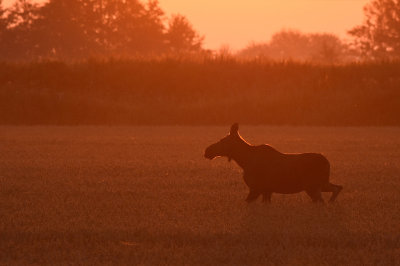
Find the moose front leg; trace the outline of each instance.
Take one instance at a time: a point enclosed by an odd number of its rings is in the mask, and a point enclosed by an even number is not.
[[[257,199],[261,193],[255,190],[250,189],[250,191],[246,199],[246,202],[249,203],[253,202],[253,201],[257,200]]]
[[[272,202],[271,201],[272,192],[263,192],[263,202],[268,203]]]

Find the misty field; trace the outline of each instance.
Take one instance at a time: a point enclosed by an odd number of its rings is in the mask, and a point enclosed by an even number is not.
[[[224,136],[230,128],[226,127],[174,127],[170,126],[150,127],[0,127],[0,265],[47,264],[114,264],[143,265],[154,264],[186,265],[201,264],[258,265],[262,264],[321,265],[394,265],[400,262],[400,128],[265,127],[241,125],[240,131],[243,137],[253,144],[269,143],[282,152],[320,152],[326,155],[332,166],[332,182],[345,186],[335,204],[314,205],[305,193],[290,195],[273,195],[271,205],[263,204],[260,200],[250,206],[244,202],[247,192],[239,167],[225,158],[220,158],[210,161],[203,158],[204,148]]]

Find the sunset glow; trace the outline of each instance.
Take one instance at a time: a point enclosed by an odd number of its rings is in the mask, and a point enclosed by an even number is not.
[[[0,0],[0,265],[348,265],[397,265],[400,260],[399,211],[400,189],[400,0],[24,0]]]
[[[273,0],[227,1],[199,0],[188,1],[180,0],[161,0],[159,4],[169,13],[180,13],[188,17],[198,31],[205,35],[205,46],[208,48],[219,48],[220,45],[227,44],[236,49],[242,48],[252,41],[267,41],[273,33],[285,28],[296,29],[306,32],[327,32],[336,34],[343,38],[347,37],[345,32],[362,21],[362,12],[363,6],[369,1],[365,0],[337,1],[329,0],[318,1],[316,0]]]
[[[252,41],[259,42],[268,41],[272,34],[283,29],[296,29],[306,32],[326,32],[333,33],[342,38],[347,38],[347,31],[362,22],[363,12],[363,7],[369,0],[348,0],[344,1],[328,0],[255,0],[243,1],[185,0],[159,0],[160,5],[168,17],[173,14],[181,14],[187,17],[197,31],[205,37],[204,48],[217,49],[224,45],[228,45],[235,50],[243,48]],[[10,4],[13,0],[6,0],[4,4]]]

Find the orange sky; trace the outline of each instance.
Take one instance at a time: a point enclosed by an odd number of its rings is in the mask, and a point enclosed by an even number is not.
[[[175,13],[180,13],[187,16],[197,30],[206,36],[204,45],[208,48],[218,48],[223,44],[229,44],[233,49],[238,49],[242,48],[252,41],[268,41],[272,34],[284,28],[291,28],[298,29],[305,32],[327,32],[334,33],[345,39],[346,35],[346,31],[362,22],[363,16],[363,6],[370,0],[248,0],[244,1],[224,0],[160,0],[160,4],[168,14]]]
[[[243,48],[252,41],[268,41],[272,34],[284,28],[297,29],[306,32],[328,32],[338,34],[341,38],[346,38],[346,31],[362,22],[363,14],[362,7],[371,0],[248,0],[244,1],[226,0],[159,0],[161,7],[168,15],[178,13],[186,16],[191,22],[196,30],[205,36],[204,47],[217,50],[221,45],[227,44],[235,50]],[[5,4],[13,1],[5,0]]]

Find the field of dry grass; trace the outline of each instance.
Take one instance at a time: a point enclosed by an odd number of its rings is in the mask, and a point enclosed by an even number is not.
[[[229,127],[0,127],[0,265],[47,264],[130,264],[155,264],[188,265],[201,264],[258,265],[262,264],[319,265],[394,265],[400,262],[400,128],[326,128],[241,126],[241,134],[253,144],[269,143],[284,152],[323,152],[332,163],[332,181],[345,187],[334,205],[313,205],[305,193],[293,195],[273,195],[271,206],[259,201],[248,206],[244,201],[247,191],[238,166],[221,158],[211,161],[203,158],[204,147],[219,139],[228,131]]]

